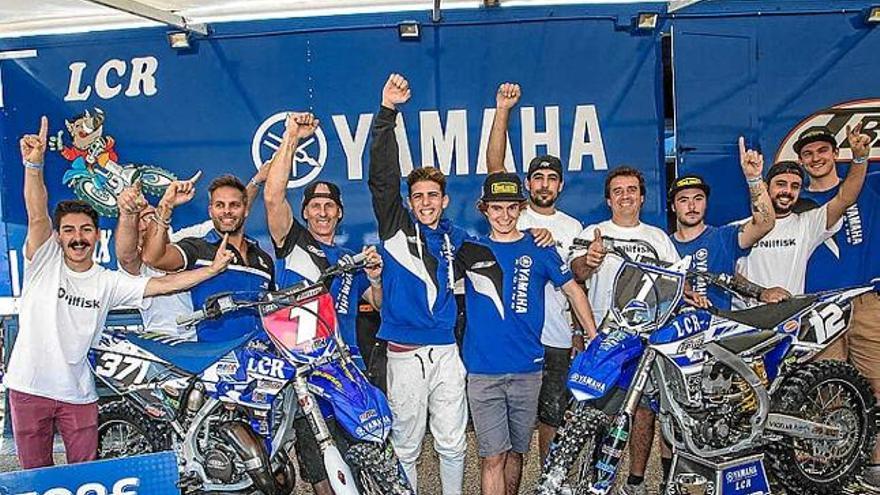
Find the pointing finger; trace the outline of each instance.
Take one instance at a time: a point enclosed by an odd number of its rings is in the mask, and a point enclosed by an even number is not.
[[[198,170],[191,178],[186,181],[187,182],[191,184],[196,184],[194,183],[198,181],[202,174],[202,170]]]
[[[41,117],[41,122],[39,134],[39,138],[42,144],[47,142],[48,128],[48,119],[45,115]]]
[[[738,140],[739,150],[740,156],[744,156],[746,154],[745,141],[743,136],[740,136]]]

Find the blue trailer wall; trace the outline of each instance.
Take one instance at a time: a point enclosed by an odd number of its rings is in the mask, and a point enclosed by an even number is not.
[[[35,131],[41,114],[50,116],[50,135],[64,129],[64,119],[97,106],[107,114],[103,133],[115,138],[120,163],[158,164],[185,178],[202,169],[207,179],[229,171],[247,180],[270,154],[286,110],[312,110],[321,120],[320,137],[306,151],[320,166],[298,161],[289,199],[298,206],[303,185],[319,177],[341,184],[346,211],[339,239],[353,247],[377,241],[367,186],[368,134],[371,118],[378,108],[381,88],[390,71],[407,75],[414,95],[405,108],[404,173],[412,166],[436,165],[450,176],[451,203],[447,214],[475,232],[487,230],[474,206],[485,170],[483,155],[497,86],[503,81],[518,81],[525,92],[511,123],[512,156],[521,171],[525,159],[544,152],[560,154],[567,167],[562,208],[586,222],[608,217],[602,189],[607,168],[627,163],[644,171],[650,193],[642,217],[651,223],[663,223],[663,189],[662,96],[658,30],[646,33],[632,30],[632,18],[640,11],[658,11],[665,7],[657,3],[604,6],[511,8],[444,12],[443,22],[432,24],[426,12],[218,24],[208,40],[197,40],[193,50],[180,53],[169,48],[163,28],[0,41],[0,50],[37,49],[37,57],[0,61],[2,84],[2,213],[9,249],[20,249],[26,216],[21,199],[22,173],[16,139],[23,133]],[[70,164],[56,153],[48,157],[46,178],[52,202],[74,196],[60,179]],[[206,218],[206,194],[174,212],[175,228]],[[246,227],[269,249],[262,204],[256,205]],[[420,41],[400,41],[396,23],[408,19],[419,20],[423,31]],[[103,219],[105,245],[98,250],[101,263],[112,263],[112,219]],[[0,271],[0,295],[11,294],[10,277]],[[199,183],[204,192],[208,179]]]
[[[880,88],[877,83],[880,72],[880,28],[864,23],[866,2],[762,1],[739,0],[702,2],[675,14],[672,20],[678,159],[678,173],[699,173],[715,188],[708,215],[709,223],[724,223],[748,215],[747,189],[738,164],[737,138],[741,135],[765,154],[765,172],[775,160],[796,159],[792,145],[798,134],[810,125],[828,125],[842,144],[845,139],[845,126],[865,119],[864,131],[874,138],[872,160],[880,158]],[[852,158],[845,142],[839,155],[843,163]]]

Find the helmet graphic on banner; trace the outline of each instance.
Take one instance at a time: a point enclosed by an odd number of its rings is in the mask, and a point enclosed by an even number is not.
[[[821,128],[831,134],[839,147],[839,161],[846,162],[852,160],[852,152],[847,141],[846,130],[847,125],[854,126],[862,120],[863,124],[862,132],[872,137],[872,144],[869,159],[872,161],[880,159],[880,148],[876,144],[880,134],[880,99],[874,98],[839,103],[833,106],[819,110],[802,120],[790,130],[788,134],[782,141],[773,162],[786,161],[797,161],[798,157],[795,148],[795,144],[808,130]]]
[[[320,173],[326,161],[327,153],[327,140],[320,125],[313,135],[299,143],[294,155],[290,178],[287,187],[291,189],[303,186],[315,179]],[[284,123],[289,112],[279,112],[264,120],[255,132],[252,142],[251,152],[254,165],[258,170],[263,163],[270,159],[280,146],[285,128]]]

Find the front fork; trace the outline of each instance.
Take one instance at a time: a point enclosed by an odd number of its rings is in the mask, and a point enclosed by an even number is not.
[[[293,381],[293,385],[299,406],[302,410],[316,439],[328,477],[329,482],[336,495],[359,495],[354,478],[351,471],[338,449],[314,396],[308,389],[308,384],[305,374],[297,374]],[[304,452],[298,452],[297,455],[309,455]]]
[[[643,395],[656,357],[656,351],[648,347],[641,357],[631,385],[626,394],[620,410],[612,419],[599,447],[596,462],[594,469],[593,487],[601,491],[597,493],[607,493],[613,485],[625,448],[628,443],[630,431],[632,427],[632,419]]]

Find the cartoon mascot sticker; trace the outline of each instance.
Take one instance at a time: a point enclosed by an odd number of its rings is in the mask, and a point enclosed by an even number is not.
[[[105,113],[96,107],[75,117],[71,121],[65,120],[67,130],[72,139],[72,146],[66,146],[63,141],[63,131],[59,130],[57,134],[49,138],[49,150],[59,151],[62,156],[71,163],[71,168],[65,172],[62,181],[74,190],[77,197],[89,203],[103,216],[114,217],[118,215],[117,195],[126,187],[139,180],[145,193],[156,196],[161,196],[169,184],[177,178],[174,174],[162,168],[146,165],[126,164],[120,166],[115,148],[116,140],[112,137],[104,134]]]

